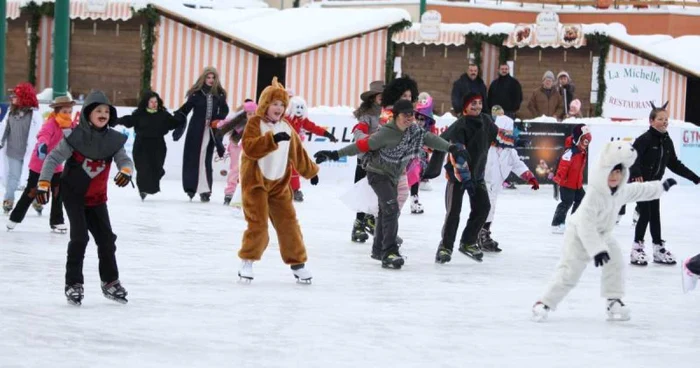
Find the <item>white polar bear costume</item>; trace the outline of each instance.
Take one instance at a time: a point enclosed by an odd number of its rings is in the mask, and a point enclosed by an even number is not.
[[[616,141],[606,144],[588,183],[589,189],[578,210],[570,218],[565,229],[563,252],[552,281],[540,302],[553,310],[576,285],[586,267],[594,256],[602,252],[607,252],[611,260],[602,266],[601,297],[608,299],[621,299],[624,295],[623,257],[619,245],[613,235],[618,212],[623,204],[632,202],[647,201],[658,199],[664,191],[662,182],[658,181],[643,183],[628,183],[629,169],[638,155],[629,143]],[[607,184],[609,174],[617,164],[621,164],[623,177],[614,193]]]
[[[519,177],[529,171],[527,165],[521,161],[515,148],[503,148],[495,146],[491,146],[488,151],[487,162],[485,170],[485,179],[491,207],[486,222],[493,222],[496,206],[497,198],[503,187],[503,183],[512,171]],[[510,117],[504,116],[498,116],[495,122],[499,129],[512,132],[514,128],[514,122]]]

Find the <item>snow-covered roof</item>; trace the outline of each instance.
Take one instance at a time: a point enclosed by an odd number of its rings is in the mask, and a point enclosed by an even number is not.
[[[150,2],[161,12],[182,21],[194,23],[200,28],[206,29],[262,53],[277,57],[285,57],[377,30],[385,28],[405,20],[410,21],[410,13],[401,9],[328,9],[313,7],[278,10],[270,8],[242,9],[192,9],[177,3],[162,0]]]

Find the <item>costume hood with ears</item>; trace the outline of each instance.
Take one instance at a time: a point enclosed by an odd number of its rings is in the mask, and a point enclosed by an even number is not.
[[[663,106],[657,108],[654,104],[653,101],[650,101],[650,103],[652,107],[653,110],[666,110],[667,107],[669,103],[669,101],[668,101],[662,105]]]
[[[270,86],[266,87],[261,94],[258,102],[258,106],[256,111],[256,115],[263,119],[266,116],[267,110],[273,101],[277,100],[281,101],[286,109],[289,104],[289,94],[288,92],[280,82],[279,84],[277,77],[274,77]]]
[[[294,117],[307,118],[308,116],[308,110],[306,101],[302,97],[298,96],[293,96],[289,101],[289,105],[286,112],[288,116]]]
[[[618,190],[627,183],[629,176],[629,169],[634,163],[637,157],[637,153],[633,147],[629,142],[616,140],[606,144],[602,151],[596,164],[593,172],[589,181],[589,185],[604,193],[609,193],[611,190],[608,185],[608,177],[610,173],[616,166],[620,165],[623,177],[617,188]]]

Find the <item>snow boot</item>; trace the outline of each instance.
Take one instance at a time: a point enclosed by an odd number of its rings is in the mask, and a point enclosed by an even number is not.
[[[540,301],[538,301],[533,305],[532,310],[532,317],[533,321],[537,322],[541,322],[547,319],[548,315],[551,310],[551,308]]]
[[[295,190],[293,193],[293,200],[297,202],[303,202],[304,200],[304,196],[302,191],[300,190]]]
[[[299,284],[311,284],[312,280],[312,276],[310,272],[306,269],[305,264],[300,264],[291,266],[292,271],[294,276]]]
[[[630,320],[630,309],[619,299],[607,299],[607,309],[608,321],[626,321]]]
[[[483,262],[483,252],[478,244],[473,244],[469,245],[464,243],[460,243],[459,251],[469,257],[478,262]]]
[[[419,197],[417,195],[413,195],[415,196],[412,196],[411,209],[411,213],[414,214],[423,214],[424,210],[422,205],[419,201]]]
[[[68,303],[72,305],[80,306],[84,297],[84,289],[82,284],[77,283],[72,285],[66,285],[64,291]]]
[[[440,264],[444,264],[450,262],[451,258],[452,250],[444,247],[441,243],[437,250],[435,258],[435,262]]]
[[[101,286],[103,294],[106,298],[117,302],[125,305],[128,301],[125,297],[129,294],[122,286],[119,280],[116,280],[109,283],[102,282]]]
[[[369,236],[366,232],[365,227],[365,225],[362,220],[356,219],[353,226],[352,232],[351,239],[353,242],[364,243],[368,240]]]
[[[482,228],[479,233],[478,239],[478,243],[481,248],[484,252],[495,252],[497,253],[503,250],[498,247],[499,243],[492,239],[490,235],[491,233],[489,230]]]
[[[239,280],[239,282],[244,283],[250,283],[254,279],[253,268],[253,261],[247,260],[243,260],[240,268],[238,272]]]
[[[665,248],[665,241],[661,240],[661,244],[653,244],[654,249],[653,258],[653,262],[656,263],[668,265],[674,265],[677,263],[675,258],[672,253]]]

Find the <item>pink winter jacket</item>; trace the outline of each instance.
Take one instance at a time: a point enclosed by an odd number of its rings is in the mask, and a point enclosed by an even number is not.
[[[41,172],[44,160],[39,158],[37,153],[41,144],[46,144],[48,149],[47,156],[60,142],[64,135],[63,131],[59,126],[54,117],[50,117],[44,124],[37,135],[37,141],[31,156],[29,164],[29,169],[34,172],[39,173]],[[55,168],[54,173],[59,173],[63,171],[63,164],[60,164]],[[77,125],[74,120],[71,129]]]

